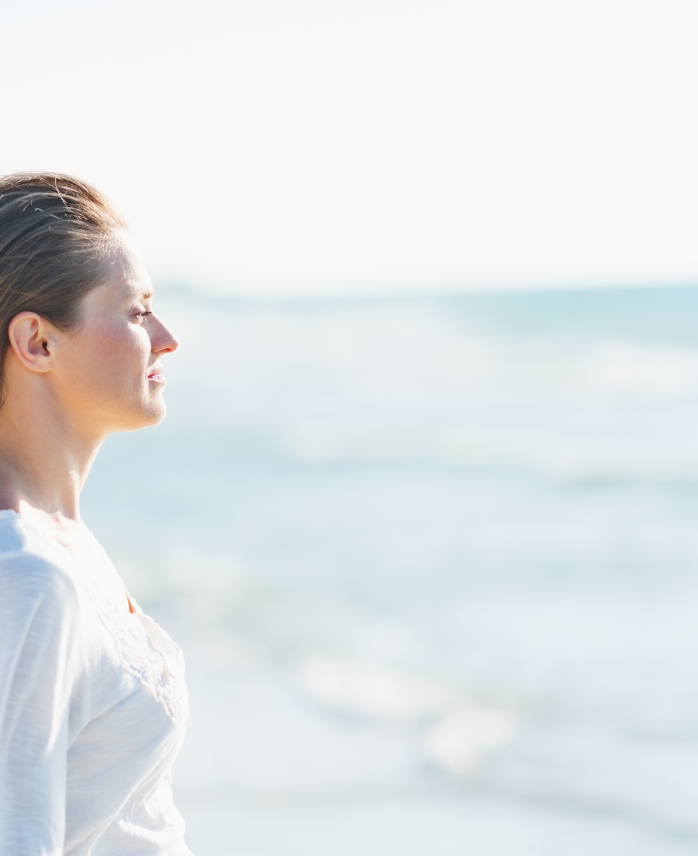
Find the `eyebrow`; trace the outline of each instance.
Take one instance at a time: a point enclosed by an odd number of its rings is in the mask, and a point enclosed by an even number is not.
[[[153,297],[153,291],[145,292],[141,292],[137,290],[130,290],[128,294],[129,299],[143,300],[147,300]]]

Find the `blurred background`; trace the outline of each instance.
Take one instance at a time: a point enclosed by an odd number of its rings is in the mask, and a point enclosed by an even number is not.
[[[690,0],[398,0],[128,0],[13,3],[0,2],[2,96],[0,170],[46,169],[70,172],[98,184],[125,210],[154,277],[157,309],[179,335],[182,348],[167,360],[169,417],[160,427],[107,441],[85,491],[83,513],[136,597],[186,650],[192,709],[191,733],[175,769],[175,792],[194,852],[212,854],[690,854],[698,852],[698,370],[698,4]]]

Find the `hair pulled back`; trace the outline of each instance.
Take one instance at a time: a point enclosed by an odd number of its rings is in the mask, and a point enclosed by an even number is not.
[[[93,288],[104,282],[106,260],[114,247],[115,231],[126,227],[124,219],[109,199],[89,184],[70,176],[53,173],[17,173],[0,178],[0,405],[2,401],[2,370],[8,346],[8,327],[14,316],[23,311],[37,312],[58,328],[68,331],[79,324],[81,299]]]

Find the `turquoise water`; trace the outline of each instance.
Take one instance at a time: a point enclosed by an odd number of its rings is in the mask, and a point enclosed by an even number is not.
[[[175,771],[175,794],[187,818],[192,849],[208,854],[503,854],[685,854],[698,852],[698,623],[698,290],[686,288],[369,300],[253,303],[164,291],[158,307],[180,336],[182,348],[167,361],[169,419],[156,429],[109,439],[86,488],[83,513],[139,599],[177,638],[187,654],[193,717],[190,737]]]

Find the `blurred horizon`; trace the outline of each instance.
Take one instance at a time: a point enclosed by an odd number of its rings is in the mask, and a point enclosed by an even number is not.
[[[673,281],[623,282],[587,284],[542,285],[528,284],[491,286],[487,287],[442,285],[429,287],[422,285],[381,287],[377,284],[371,289],[336,289],[325,292],[287,292],[280,290],[226,289],[179,278],[161,278],[154,281],[156,289],[155,299],[162,295],[180,295],[195,298],[199,296],[212,301],[220,301],[232,304],[276,304],[351,303],[392,302],[425,300],[444,301],[463,299],[525,298],[552,294],[571,297],[599,293],[621,294],[634,293],[689,292],[698,289],[698,280]]]

